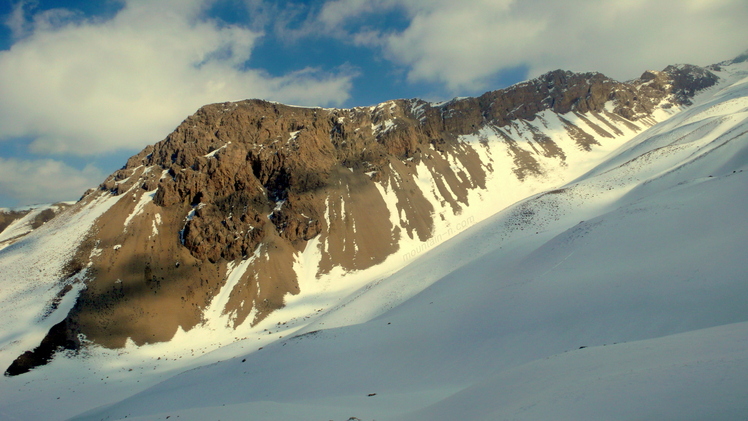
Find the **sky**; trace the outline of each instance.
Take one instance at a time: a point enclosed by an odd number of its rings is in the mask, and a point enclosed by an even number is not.
[[[162,140],[183,120],[204,104],[255,98],[307,106],[346,107],[371,105],[391,99],[415,97],[437,101],[503,88],[551,70],[598,71],[621,81],[636,78],[645,70],[677,63],[706,65],[732,58],[748,49],[748,4],[743,0],[412,0],[25,0],[0,0],[0,208],[78,199],[88,188],[95,187],[144,147]]]

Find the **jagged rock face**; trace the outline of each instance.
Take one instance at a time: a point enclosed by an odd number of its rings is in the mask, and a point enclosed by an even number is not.
[[[558,70],[510,88],[437,105],[418,100],[395,100],[377,106],[348,109],[301,108],[257,100],[207,105],[188,118],[164,140],[143,150],[82,201],[113,193],[121,198],[102,216],[75,257],[77,267],[87,268],[88,284],[65,322],[68,330],[108,347],[122,347],[129,338],[137,344],[169,340],[181,326],[185,331],[205,321],[205,311],[215,305],[219,291],[228,288],[218,310],[229,315],[232,325],[255,324],[283,305],[285,295],[299,293],[299,274],[295,268],[299,253],[315,246],[318,254],[315,275],[365,270],[383,262],[399,250],[402,244],[435,241],[435,228],[456,215],[467,214],[477,200],[505,205],[522,197],[502,199],[505,185],[519,186],[532,180],[544,180],[554,168],[565,168],[570,155],[590,150],[608,139],[620,139],[654,123],[653,110],[686,104],[695,92],[716,83],[717,77],[702,68],[682,66],[646,73],[631,83],[616,82],[598,73],[577,74]]]

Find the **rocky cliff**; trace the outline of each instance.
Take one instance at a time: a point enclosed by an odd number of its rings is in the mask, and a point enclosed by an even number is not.
[[[8,371],[15,375],[47,360],[57,347],[78,348],[83,340],[112,348],[170,340],[179,331],[188,331],[218,318],[225,329],[251,328],[283,305],[286,298],[304,292],[301,285],[318,282],[321,289],[347,282],[345,276],[379,267],[393,268],[513,202],[545,188],[559,185],[589,168],[591,162],[687,104],[695,93],[716,83],[719,78],[704,68],[682,65],[645,73],[638,79],[623,84],[598,73],[580,74],[557,70],[533,80],[476,97],[435,104],[415,99],[390,101],[376,106],[347,109],[302,108],[258,100],[207,105],[185,120],[171,135],[129,159],[124,167],[110,176],[98,189],[88,192],[70,212],[94,206],[106,206],[59,276],[59,293],[63,298],[74,283],[85,283],[71,311],[50,333],[42,346],[21,356]]]

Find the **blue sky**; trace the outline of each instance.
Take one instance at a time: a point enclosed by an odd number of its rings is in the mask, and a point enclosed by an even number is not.
[[[249,98],[260,98],[299,105],[347,107],[375,104],[389,99],[418,97],[434,101],[482,94],[558,68],[576,71],[600,71],[619,80],[633,79],[647,69],[660,69],[672,63],[709,64],[736,56],[748,47],[748,6],[744,0],[551,0],[278,0],[26,0],[0,0],[0,208],[77,199],[87,188],[94,187],[141,148],[160,140],[203,104]]]

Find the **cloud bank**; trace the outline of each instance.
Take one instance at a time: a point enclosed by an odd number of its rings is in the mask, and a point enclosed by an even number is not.
[[[86,155],[139,148],[162,139],[183,119],[201,106],[208,103],[257,97],[304,105],[337,105],[348,99],[353,75],[343,70],[336,74],[326,74],[304,67],[280,77],[273,77],[260,70],[247,68],[245,64],[262,33],[238,25],[228,25],[205,16],[208,0],[125,0],[123,8],[110,20],[88,18],[64,9],[58,9],[32,14],[20,3],[6,22],[19,39],[9,50],[0,52],[0,140],[23,136],[36,138],[30,147],[34,153]]]
[[[637,77],[646,69],[660,69],[669,64],[688,61],[693,64],[704,65],[731,58],[748,47],[748,9],[745,0],[571,0],[562,2],[550,0],[435,0],[427,2],[416,0],[334,0],[326,3],[316,19],[327,27],[330,33],[343,32],[354,42],[380,48],[386,58],[406,68],[410,82],[438,82],[454,93],[492,88],[486,82],[503,69],[527,65],[531,77],[558,68],[579,71],[599,71],[618,79],[625,80]],[[399,9],[408,16],[409,24],[406,29],[395,32],[363,26],[366,17]]]

